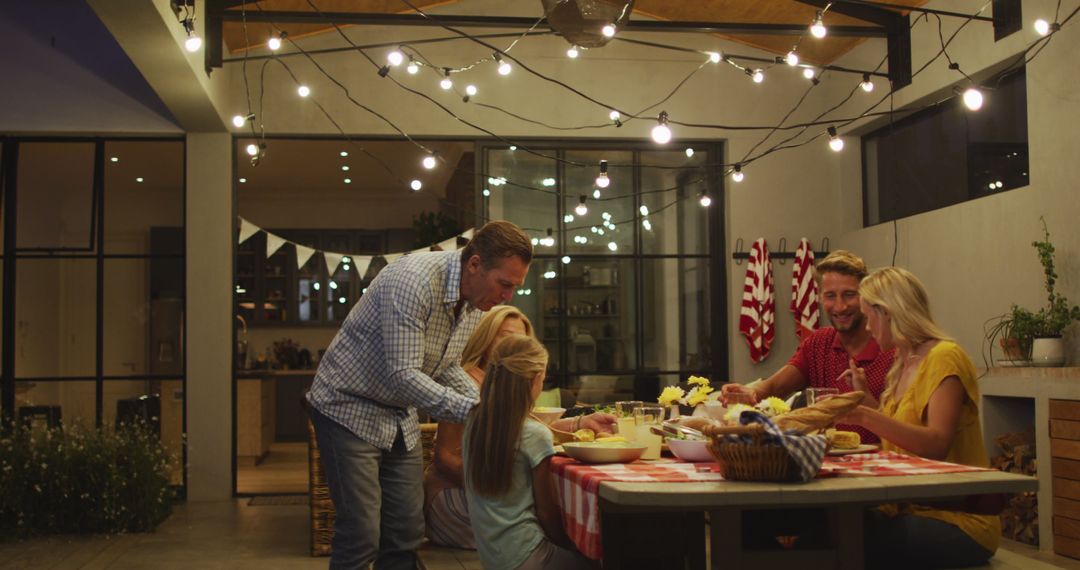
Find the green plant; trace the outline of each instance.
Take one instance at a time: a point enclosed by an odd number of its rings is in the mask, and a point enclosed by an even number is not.
[[[461,233],[457,221],[441,212],[429,212],[425,211],[413,216],[412,227],[415,233],[414,247],[418,248],[433,245]]]
[[[115,428],[83,429],[78,426],[32,430],[22,427],[9,427],[0,440],[0,538],[17,537],[57,533],[114,533],[151,531],[170,514],[173,496],[170,484],[170,458],[157,435],[143,423]]]

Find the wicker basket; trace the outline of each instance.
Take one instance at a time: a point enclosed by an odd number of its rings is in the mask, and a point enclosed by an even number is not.
[[[742,426],[708,426],[703,431],[711,438],[707,447],[719,464],[721,473],[725,479],[743,481],[791,481],[799,479],[799,468],[782,445],[764,442],[765,432],[761,423]],[[725,435],[747,435],[751,437],[751,443],[732,442],[723,440]]]
[[[309,420],[308,424],[309,442],[309,499],[311,520],[310,539],[311,556],[327,556],[331,554],[331,545],[334,534],[335,509],[330,496],[313,425]],[[424,472],[426,472],[434,457],[434,440],[437,427],[437,423],[422,423],[420,429]]]

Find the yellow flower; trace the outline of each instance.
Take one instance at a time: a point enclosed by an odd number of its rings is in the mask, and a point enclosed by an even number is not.
[[[710,381],[706,378],[697,376],[690,376],[688,380],[687,379],[688,384],[692,384],[704,387],[708,387],[710,385]]]
[[[658,399],[659,403],[664,406],[669,406],[679,402],[685,395],[685,391],[681,388],[677,386],[670,386],[664,388]]]
[[[709,393],[713,392],[713,388],[706,386],[699,386],[692,388],[686,397],[686,404],[692,407],[696,406],[704,402],[707,398]]]
[[[769,417],[773,417],[787,413],[791,411],[787,403],[782,399],[775,397],[769,397],[757,404],[757,409]]]

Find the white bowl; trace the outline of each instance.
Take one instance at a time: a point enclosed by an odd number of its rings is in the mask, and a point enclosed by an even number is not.
[[[648,446],[627,442],[608,443],[600,442],[569,442],[562,445],[566,454],[579,461],[587,463],[626,463],[634,461],[640,458]]]
[[[679,439],[670,438],[666,441],[672,453],[678,458],[684,461],[691,462],[707,462],[716,461],[715,457],[711,454],[707,448],[707,440],[701,440]]]
[[[564,408],[550,407],[537,407],[532,410],[532,415],[545,424],[549,425],[553,422],[561,418],[566,411]]]

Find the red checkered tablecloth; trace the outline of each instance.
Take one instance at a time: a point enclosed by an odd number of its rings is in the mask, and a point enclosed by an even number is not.
[[[640,482],[695,482],[723,480],[716,463],[689,463],[668,459],[647,462],[641,461],[625,464],[589,465],[564,457],[553,457],[552,462],[552,471],[556,481],[558,497],[563,516],[564,530],[580,551],[589,558],[597,560],[602,558],[600,526],[600,514],[598,506],[598,486],[603,481]]]
[[[937,461],[893,452],[854,454],[842,456],[827,456],[817,477],[846,476],[844,477],[867,477],[940,474],[985,471],[992,469]]]

